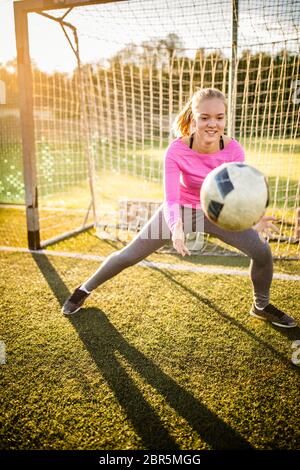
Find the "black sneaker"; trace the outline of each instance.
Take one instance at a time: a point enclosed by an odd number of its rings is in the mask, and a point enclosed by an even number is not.
[[[76,288],[72,295],[66,300],[61,310],[63,314],[68,315],[73,314],[78,311],[79,311],[81,307],[86,299],[90,294],[89,294],[82,290],[81,291],[79,287],[77,288]]]
[[[292,317],[288,315],[271,304],[269,304],[262,310],[257,309],[253,303],[250,313],[250,315],[256,318],[263,320],[268,321],[277,326],[285,328],[290,328],[298,326],[296,322]]]

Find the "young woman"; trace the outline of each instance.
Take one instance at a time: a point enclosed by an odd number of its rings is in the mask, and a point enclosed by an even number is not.
[[[271,250],[263,235],[271,236],[273,231],[279,230],[272,222],[276,218],[264,216],[254,228],[237,232],[224,230],[206,218],[200,206],[200,188],[205,177],[211,170],[225,162],[244,162],[244,150],[236,140],[224,135],[227,106],[225,97],[218,89],[208,88],[196,91],[176,119],[174,125],[177,137],[169,146],[165,154],[164,173],[164,202],[138,234],[126,247],[109,255],[95,273],[75,290],[63,305],[62,312],[67,315],[77,312],[92,291],[124,269],[139,262],[164,245],[167,239],[172,240],[174,248],[183,256],[190,253],[185,243],[185,234],[194,231],[201,231],[217,237],[227,244],[237,248],[251,258],[250,275],[253,286],[253,304],[250,310],[251,316],[268,321],[278,326],[287,328],[297,326],[294,319],[270,303],[270,290],[273,274],[273,263]]]

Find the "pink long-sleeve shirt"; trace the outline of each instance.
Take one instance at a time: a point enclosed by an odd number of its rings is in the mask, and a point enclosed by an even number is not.
[[[176,138],[168,147],[165,154],[164,165],[164,202],[163,206],[165,219],[171,232],[173,232],[175,223],[181,218],[180,210],[180,206],[187,206],[195,208],[201,208],[200,199],[200,190],[203,182],[207,174],[215,168],[225,162],[243,162],[245,159],[245,153],[243,148],[234,138],[229,142],[223,150],[208,154],[201,154],[192,149],[179,138]]]

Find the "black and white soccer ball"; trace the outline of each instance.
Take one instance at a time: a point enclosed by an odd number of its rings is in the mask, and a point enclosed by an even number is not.
[[[201,187],[200,196],[201,206],[206,216],[214,223],[225,229],[235,231],[240,231],[250,228],[256,224],[264,214],[269,202],[269,194],[268,185],[265,176],[257,169],[249,165],[242,163],[224,163],[213,170],[207,175]]]

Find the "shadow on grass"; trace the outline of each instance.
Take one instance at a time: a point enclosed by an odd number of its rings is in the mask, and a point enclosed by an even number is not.
[[[192,296],[196,298],[201,303],[206,305],[224,319],[252,338],[255,341],[263,345],[267,349],[271,351],[277,358],[286,364],[290,368],[300,374],[299,366],[295,365],[281,353],[274,348],[268,343],[258,337],[240,322],[229,315],[216,306],[216,304],[207,298],[200,295],[195,291],[176,280],[169,272],[166,272],[157,268],[153,267],[152,269],[159,272],[159,273],[167,278],[172,282]],[[299,326],[289,329],[284,328],[273,325],[271,325],[274,329],[286,336],[289,340],[293,340],[300,339],[300,330]]]
[[[136,432],[140,437],[145,449],[178,449],[179,447],[175,440],[165,428],[159,417],[146,400],[141,392],[116,357],[116,351],[120,354],[134,367],[137,372],[163,396],[166,401],[179,415],[183,417],[207,444],[213,449],[248,449],[252,448],[248,441],[197,400],[192,394],[179,385],[156,365],[137,349],[128,343],[108,319],[102,310],[89,308],[81,311],[68,318],[103,376],[111,388]],[[45,255],[32,254],[33,258],[51,289],[61,305],[70,294],[66,286],[48,259]]]
[[[300,329],[298,326],[293,328],[282,328],[275,325],[273,325],[273,327],[289,340],[292,341],[296,340],[300,340]],[[299,371],[299,366],[298,369]]]

